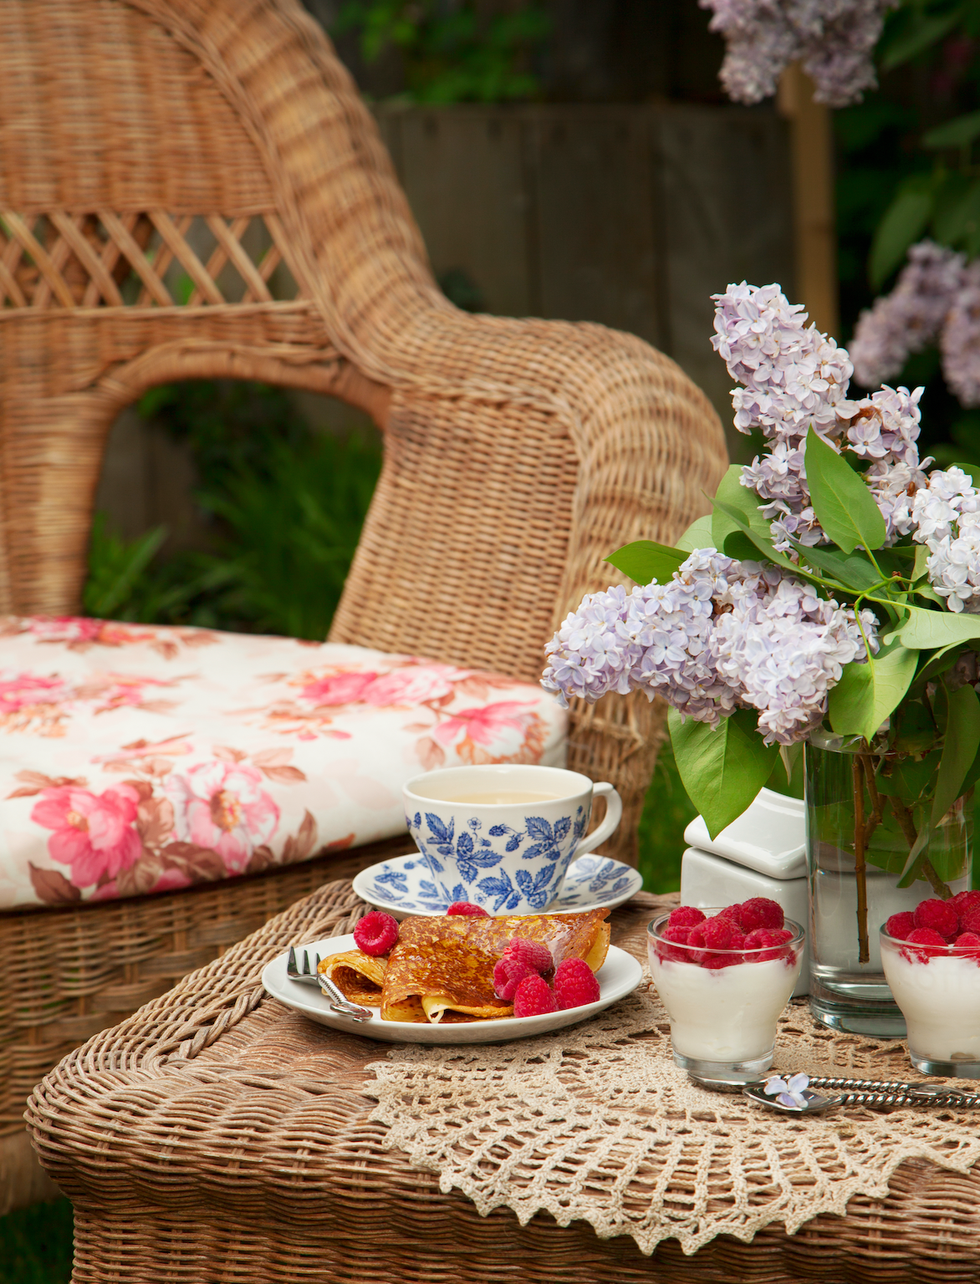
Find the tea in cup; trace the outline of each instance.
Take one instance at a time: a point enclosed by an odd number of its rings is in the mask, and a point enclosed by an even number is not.
[[[449,903],[469,900],[495,915],[542,913],[560,894],[571,860],[595,849],[611,835],[621,820],[622,804],[614,786],[566,769],[520,764],[491,764],[448,768],[420,775],[407,783],[403,791],[409,832],[426,861],[434,882]],[[607,814],[595,832],[585,837],[595,796],[606,798]]]

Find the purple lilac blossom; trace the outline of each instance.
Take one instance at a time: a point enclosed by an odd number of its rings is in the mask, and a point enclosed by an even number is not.
[[[947,313],[940,340],[944,376],[950,388],[964,407],[980,407],[980,261],[975,261],[964,270],[962,283]]]
[[[910,248],[907,262],[890,294],[879,297],[871,309],[861,313],[849,350],[856,380],[865,387],[872,387],[901,372],[908,357],[936,341],[956,296],[963,285],[965,261],[962,256],[927,240]]]
[[[868,482],[885,518],[889,544],[910,531],[908,504],[916,486],[926,481],[918,453],[920,390],[884,388],[857,402],[847,398],[852,367],[847,352],[810,324],[800,305],[790,305],[778,286],[752,287],[743,282],[716,296],[715,334],[711,343],[726,362],[729,372],[745,386],[732,391],[736,428],[744,432],[760,429],[769,447],[742,470],[741,483],[765,501],[761,512],[770,522],[776,549],[790,551],[793,540],[810,547],[826,541],[812,508],[806,480],[804,448],[806,432],[812,426],[831,447],[869,460]]]
[[[860,101],[863,91],[877,84],[871,53],[880,36],[885,13],[900,0],[699,0],[701,7],[712,10],[711,29],[723,35],[728,50],[719,76],[730,99],[745,103],[756,103],[775,92],[780,74],[789,63],[798,59],[815,84],[815,100],[837,107]]]
[[[812,587],[786,575],[779,568],[734,560],[710,548],[692,552],[668,583],[588,595],[577,612],[571,613],[546,649],[550,657],[541,683],[564,703],[574,694],[592,703],[608,691],[643,690],[651,700],[657,693],[679,712],[715,727],[738,706],[756,708],[766,743],[793,744],[824,718],[829,690],[839,681],[843,665],[867,656],[862,627],[873,652],[877,649],[876,623],[871,611],[862,612],[860,626],[852,610],[818,597]]]
[[[926,565],[929,580],[936,593],[946,599],[948,609],[955,613],[980,613],[980,493],[974,488],[971,478],[959,468],[953,467],[945,470],[935,470],[930,474],[927,484],[918,489],[913,502],[914,540],[925,545],[930,553]]]

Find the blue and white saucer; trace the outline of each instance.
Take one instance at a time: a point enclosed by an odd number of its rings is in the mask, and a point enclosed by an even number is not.
[[[374,865],[356,875],[352,888],[362,900],[397,917],[413,914],[434,915],[444,913],[450,902],[434,881],[424,858],[416,852]],[[549,913],[575,912],[607,907],[612,908],[626,901],[642,888],[642,876],[638,871],[623,863],[602,856],[585,855],[572,862],[567,872],[561,895],[542,912]],[[462,895],[453,899],[467,899]]]

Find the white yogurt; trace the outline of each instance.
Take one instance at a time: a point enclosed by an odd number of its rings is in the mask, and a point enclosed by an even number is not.
[[[682,1056],[715,1062],[737,1062],[753,1060],[772,1052],[777,1020],[791,995],[801,968],[802,950],[796,950],[794,963],[782,958],[758,962],[749,962],[713,970],[692,963],[659,958],[651,940],[650,945],[650,966],[654,984],[669,1016],[673,1049]]]
[[[938,1061],[980,1061],[980,967],[975,956],[934,955],[923,961],[904,957],[901,950],[882,938],[881,954],[884,974],[894,997],[906,1020],[909,1050],[915,1055]]]

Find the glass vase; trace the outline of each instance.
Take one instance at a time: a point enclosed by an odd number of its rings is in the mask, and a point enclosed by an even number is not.
[[[913,909],[924,899],[947,896],[974,886],[972,859],[972,792],[958,799],[931,832],[921,851],[912,859],[919,832],[928,819],[928,805],[902,786],[919,782],[924,755],[896,754],[869,746],[863,739],[845,739],[819,731],[805,745],[806,834],[810,909],[810,1006],[815,1017],[828,1026],[873,1037],[906,1037],[905,1019],[894,1000],[882,970],[878,931],[892,914]]]

